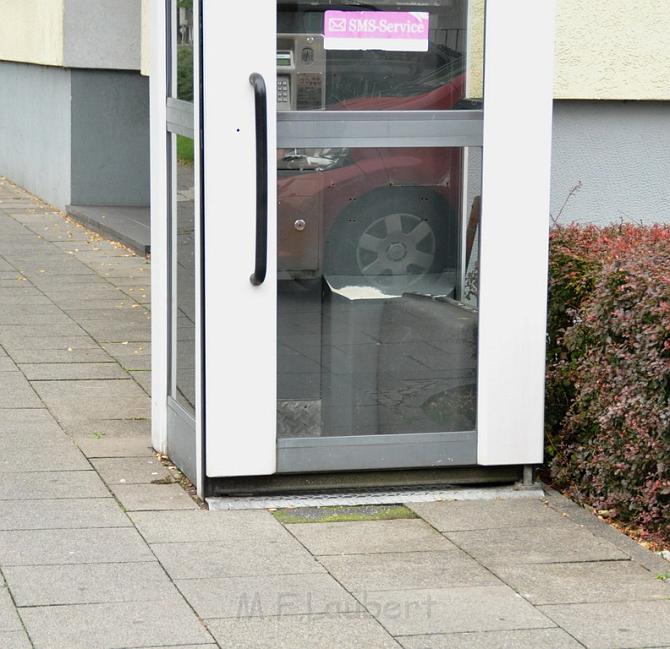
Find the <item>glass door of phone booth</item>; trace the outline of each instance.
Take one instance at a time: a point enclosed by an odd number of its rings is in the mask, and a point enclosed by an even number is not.
[[[264,275],[242,285],[249,302],[267,297],[276,308],[276,335],[254,363],[259,382],[275,382],[276,403],[269,428],[276,439],[276,472],[329,471],[476,464],[476,435],[478,291],[477,284],[483,102],[481,42],[484,16],[481,4],[460,0],[355,3],[331,1],[279,3],[265,18],[245,2],[237,12],[227,3],[205,3],[203,44],[207,53],[208,22],[225,24],[228,37],[236,24],[249,34],[257,65],[246,68],[248,107],[261,121],[226,122],[228,140],[253,127],[255,167],[277,171],[267,207],[260,204],[254,244],[242,246],[247,267],[254,259],[249,255],[260,238],[261,255],[274,257]],[[220,254],[237,240],[236,205],[225,201],[216,217],[228,223]],[[205,65],[204,78],[216,74],[224,86],[228,70],[242,63],[233,55]],[[272,43],[272,71],[263,57]],[[272,20],[272,36],[257,27]],[[241,182],[267,182],[251,174]],[[222,186],[238,179],[218,177]],[[227,273],[215,280],[226,287]],[[215,103],[205,95],[205,111]],[[236,424],[242,437],[245,420]],[[215,117],[206,111],[205,125]]]
[[[480,317],[480,269],[484,111],[484,0],[374,0],[364,3],[345,0],[210,2],[202,3],[202,98],[205,305],[204,314],[204,452],[206,477],[477,465],[478,453]]]

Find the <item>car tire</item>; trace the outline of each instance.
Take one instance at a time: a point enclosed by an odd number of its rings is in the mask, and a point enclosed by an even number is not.
[[[410,286],[429,273],[438,273],[455,268],[456,262],[453,212],[443,200],[428,190],[408,188],[397,188],[392,191],[371,195],[351,206],[338,218],[326,236],[324,273],[330,275],[364,278],[364,283],[378,287],[403,285]]]

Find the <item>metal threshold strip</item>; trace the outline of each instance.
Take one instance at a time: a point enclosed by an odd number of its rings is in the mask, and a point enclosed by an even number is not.
[[[333,493],[310,493],[292,495],[235,497],[211,497],[206,500],[211,511],[257,509],[271,509],[305,507],[372,505],[446,501],[481,501],[501,499],[535,499],[544,497],[544,491],[541,486],[536,484],[526,488],[518,485],[510,486],[475,488],[454,488],[450,489],[440,488],[431,489],[401,488],[379,490],[375,489]]]

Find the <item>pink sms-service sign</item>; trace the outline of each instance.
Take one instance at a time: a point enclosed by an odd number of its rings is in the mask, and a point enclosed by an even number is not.
[[[345,11],[327,10],[324,19],[324,46],[326,50],[369,50],[374,49],[392,51],[427,51],[429,40],[429,14],[425,12],[359,11]]]

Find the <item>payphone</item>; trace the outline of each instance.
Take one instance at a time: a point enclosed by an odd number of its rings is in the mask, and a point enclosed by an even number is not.
[[[322,110],[325,106],[325,89],[326,58],[323,40],[323,36],[319,34],[279,34],[277,40],[277,111],[306,110]]]

